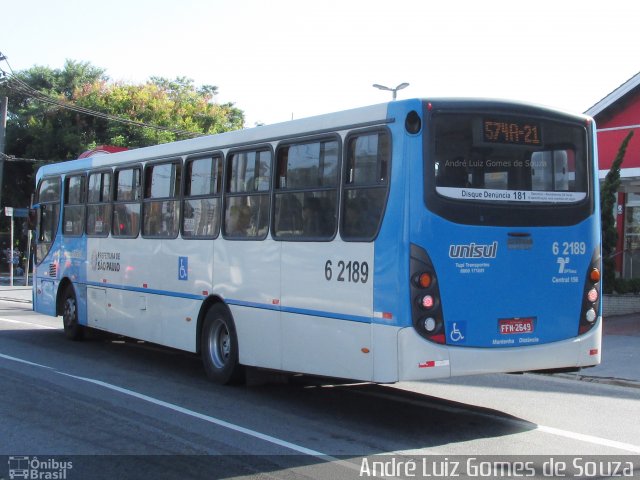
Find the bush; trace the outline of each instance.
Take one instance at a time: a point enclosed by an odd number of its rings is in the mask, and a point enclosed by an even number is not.
[[[636,278],[628,279],[616,278],[614,285],[614,291],[619,294],[624,294],[631,293],[636,294],[640,293],[640,278]]]

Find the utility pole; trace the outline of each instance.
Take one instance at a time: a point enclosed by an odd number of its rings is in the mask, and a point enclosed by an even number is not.
[[[1,206],[2,195],[3,177],[5,158],[5,147],[6,129],[6,125],[8,105],[8,98],[4,97],[0,102],[0,208]]]

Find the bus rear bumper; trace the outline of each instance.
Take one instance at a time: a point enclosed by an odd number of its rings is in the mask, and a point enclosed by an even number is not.
[[[601,360],[602,318],[600,317],[592,330],[581,336],[566,340],[546,344],[516,347],[480,348],[438,345],[425,340],[412,328],[401,329],[398,333],[398,365],[399,381],[413,381],[426,380],[456,376],[527,371],[594,366],[599,364]]]

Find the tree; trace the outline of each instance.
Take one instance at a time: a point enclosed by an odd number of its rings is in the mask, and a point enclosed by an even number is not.
[[[615,259],[618,236],[615,224],[615,220],[614,207],[616,203],[617,194],[620,184],[620,170],[628,144],[633,135],[634,131],[631,131],[622,142],[610,169],[606,176],[600,191],[602,233],[603,273],[603,288],[605,293],[612,293],[614,288],[615,280]]]
[[[76,92],[74,103],[87,108],[96,109],[111,115],[124,115],[132,120],[164,128],[164,130],[149,128],[142,128],[138,125],[126,124],[93,117],[83,117],[82,121],[101,139],[98,143],[106,143],[119,146],[137,147],[173,141],[181,138],[180,133],[175,133],[170,129],[179,129],[186,133],[205,134],[213,134],[242,128],[244,121],[244,114],[232,104],[217,104],[213,102],[213,97],[217,90],[214,86],[195,87],[192,80],[182,77],[172,80],[153,76],[146,84],[134,85],[122,83],[95,82]]]
[[[210,85],[195,87],[193,80],[183,77],[172,80],[153,76],[143,84],[111,82],[104,70],[89,63],[67,60],[62,70],[36,66],[24,71],[9,75],[0,86],[0,96],[9,96],[9,103],[5,153],[20,158],[42,159],[46,163],[55,162],[77,158],[83,152],[101,144],[114,145],[133,148],[162,143],[204,134],[211,134],[243,128],[245,114],[231,103],[218,104],[213,100],[218,88]],[[26,182],[31,188],[12,189],[3,196],[3,205],[26,206],[34,187],[32,171]],[[99,112],[100,116],[87,115],[83,109]],[[113,117],[126,118],[130,123],[115,121]],[[140,124],[153,125],[162,129],[145,127]],[[5,173],[5,186],[11,180]]]
[[[65,160],[77,157],[84,147],[76,113],[43,101],[42,98],[68,102],[72,100],[75,92],[84,85],[107,79],[103,70],[87,63],[68,61],[62,70],[53,70],[47,67],[35,67],[11,76],[8,81],[0,86],[0,94],[9,97],[9,102],[5,153],[18,157],[43,159],[49,161]]]

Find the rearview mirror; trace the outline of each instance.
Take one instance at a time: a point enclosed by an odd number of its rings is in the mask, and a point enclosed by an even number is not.
[[[32,231],[36,229],[37,223],[37,209],[35,208],[31,208],[28,210],[28,214],[27,221],[28,229]]]

